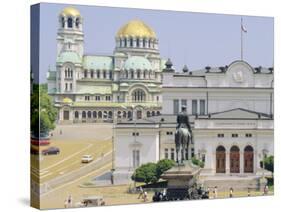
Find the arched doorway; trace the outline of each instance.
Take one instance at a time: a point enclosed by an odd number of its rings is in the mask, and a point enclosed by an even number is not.
[[[225,164],[226,158],[225,148],[222,146],[218,146],[216,150],[216,173],[225,173],[225,168],[226,162]]]
[[[249,145],[245,147],[244,152],[244,172],[247,173],[253,173],[254,169],[253,171],[254,159],[254,152],[252,146],[249,146]]]
[[[239,173],[240,171],[240,149],[236,146],[232,146],[230,150],[230,173]]]

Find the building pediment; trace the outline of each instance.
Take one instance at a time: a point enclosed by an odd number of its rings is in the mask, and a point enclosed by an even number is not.
[[[209,118],[214,119],[259,119],[266,118],[266,119],[270,118],[270,116],[266,114],[261,113],[254,111],[248,110],[241,108],[236,108],[238,109],[234,109],[221,112],[217,113],[210,114]]]

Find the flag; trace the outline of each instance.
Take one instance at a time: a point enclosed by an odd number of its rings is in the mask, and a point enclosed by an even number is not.
[[[242,20],[241,23],[241,30],[246,33],[247,33],[247,30],[243,24]]]

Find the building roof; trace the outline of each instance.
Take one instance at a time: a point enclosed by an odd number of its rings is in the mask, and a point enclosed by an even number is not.
[[[81,57],[78,55],[79,54],[73,51],[64,51],[66,52],[62,52],[57,58],[57,63],[63,63],[67,62],[76,63],[81,63],[82,61]]]
[[[83,57],[83,66],[85,69],[102,70],[113,70],[114,67],[113,62],[113,58],[109,56],[88,56],[88,55]]]
[[[123,68],[126,70],[152,70],[152,68],[151,64],[148,59],[144,58],[146,57],[137,56],[134,56],[130,57],[126,60]]]

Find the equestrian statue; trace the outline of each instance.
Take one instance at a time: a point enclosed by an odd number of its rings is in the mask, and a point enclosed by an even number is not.
[[[187,160],[187,158],[185,158],[185,150],[187,149],[188,152],[189,146],[192,142],[193,144],[192,137],[192,132],[191,127],[189,122],[189,118],[186,112],[186,107],[184,106],[182,106],[182,112],[177,115],[177,123],[175,136],[176,152],[176,160],[178,164],[181,163],[183,163],[184,160]],[[179,157],[179,153],[181,153],[180,158]]]

